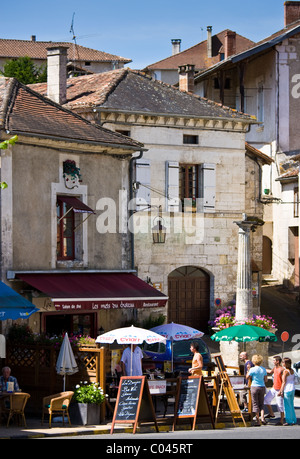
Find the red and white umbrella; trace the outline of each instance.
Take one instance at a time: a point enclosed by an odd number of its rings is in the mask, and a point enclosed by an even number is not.
[[[131,345],[131,351],[134,344],[138,345],[143,343],[144,341],[149,344],[159,342],[166,342],[166,338],[150,330],[145,329],[136,327],[132,326],[112,330],[97,337],[96,343],[104,343],[111,344],[115,341],[119,344]],[[132,357],[132,351],[131,354]]]

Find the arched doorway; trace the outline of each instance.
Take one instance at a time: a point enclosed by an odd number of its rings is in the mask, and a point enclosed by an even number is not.
[[[210,315],[210,279],[208,274],[201,269],[191,266],[185,266],[177,269],[170,273],[168,279],[168,293],[169,297],[168,304],[168,322],[173,322],[187,325],[202,331],[206,332],[208,328],[208,323]]]
[[[262,274],[271,274],[272,270],[272,243],[271,239],[266,236],[263,236],[263,259],[262,270]]]

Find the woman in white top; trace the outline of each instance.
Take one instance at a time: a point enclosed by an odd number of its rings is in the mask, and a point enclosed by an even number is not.
[[[283,425],[293,425],[297,424],[297,420],[294,407],[295,383],[295,376],[294,371],[291,367],[291,359],[287,358],[283,358],[282,364],[285,369],[282,375],[282,385],[279,394],[284,397],[284,407],[286,423]]]

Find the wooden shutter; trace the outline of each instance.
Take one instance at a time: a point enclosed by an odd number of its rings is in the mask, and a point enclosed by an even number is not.
[[[167,211],[177,212],[180,210],[179,187],[179,163],[172,161],[167,161],[166,164],[166,205]]]
[[[151,203],[151,192],[149,188],[151,184],[151,173],[150,160],[149,160],[143,158],[136,161],[136,182],[139,182],[138,188],[135,195],[136,203],[136,211],[144,210],[148,210]]]
[[[210,164],[204,163],[199,166],[200,170],[199,169],[198,179],[199,181],[198,186],[200,201],[200,205],[197,206],[197,210],[202,212],[211,213],[215,212],[215,207],[216,185],[216,168],[215,164]]]

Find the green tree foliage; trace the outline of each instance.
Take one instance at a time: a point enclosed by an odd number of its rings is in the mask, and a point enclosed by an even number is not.
[[[26,56],[11,60],[7,60],[1,73],[4,77],[14,77],[20,82],[24,84],[31,84],[36,83],[47,82],[47,69],[46,65],[38,67],[36,66],[31,58]]]

